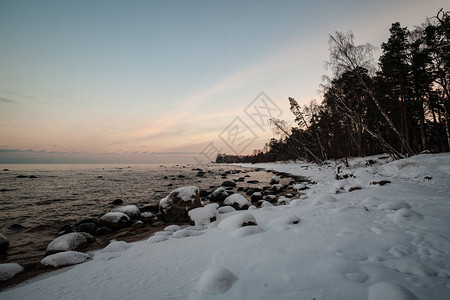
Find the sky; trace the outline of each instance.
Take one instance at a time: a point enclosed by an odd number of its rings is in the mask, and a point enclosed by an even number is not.
[[[357,43],[371,43],[378,47],[388,39],[390,25],[397,21],[411,29],[436,14],[440,8],[449,9],[448,1],[390,0],[364,1],[358,0],[330,1],[45,1],[0,0],[0,163],[203,163],[213,159],[217,153],[248,154],[263,147],[270,138],[276,137],[267,121],[268,117],[277,117],[294,125],[289,109],[288,97],[293,97],[303,105],[314,99],[320,103],[321,96],[318,90],[322,75],[330,73],[323,66],[328,57],[328,36],[336,31],[353,31]]]

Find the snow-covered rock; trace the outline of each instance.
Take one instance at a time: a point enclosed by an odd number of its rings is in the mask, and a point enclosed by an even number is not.
[[[194,236],[202,235],[203,233],[202,231],[196,230],[191,230],[188,228],[184,229],[182,229],[177,231],[173,233],[172,237],[175,238],[184,238]]]
[[[169,238],[168,236],[160,235],[154,235],[156,236],[151,236],[147,241],[152,244],[157,243],[168,240]]]
[[[213,191],[209,197],[211,202],[217,202],[221,203],[229,196],[227,192],[224,187],[220,187]]]
[[[271,179],[269,184],[271,185],[275,184],[279,184],[280,180],[280,178],[278,176],[274,175]]]
[[[208,206],[196,208],[189,211],[188,214],[191,219],[195,224],[196,226],[199,225],[209,225],[210,223],[219,219],[220,215],[215,205],[206,205]]]
[[[383,203],[378,206],[378,209],[383,210],[398,210],[402,208],[411,208],[410,205],[402,201],[396,200],[395,201],[391,201]]]
[[[164,231],[170,232],[174,232],[179,230],[182,228],[178,225],[170,225],[166,227],[165,226]]]
[[[83,234],[76,232],[68,233],[64,235],[60,236],[55,239],[47,246],[46,255],[47,255],[59,252],[68,251],[76,251],[81,249],[87,246],[88,242],[86,238]]]
[[[230,230],[237,229],[242,227],[247,226],[257,225],[256,219],[253,215],[249,213],[243,212],[244,213],[239,213],[226,218],[219,223],[217,227],[217,228],[222,229],[226,229]]]
[[[0,264],[0,281],[4,281],[8,280],[12,278],[19,273],[21,273],[24,269],[23,267],[16,263],[3,263],[5,264]]]
[[[198,187],[192,186],[187,186],[176,189],[169,193],[169,195],[160,201],[160,211],[163,213],[164,217],[167,222],[189,222],[190,219],[188,215],[188,211],[194,208],[201,207],[202,205],[200,200],[199,191]]]
[[[103,215],[100,219],[100,224],[101,226],[105,226],[113,230],[118,229],[125,227],[129,225],[131,221],[130,217],[126,214],[122,212],[110,212]]]
[[[103,252],[120,252],[125,251],[130,248],[131,248],[132,245],[124,241],[113,241],[105,247],[102,251]]]
[[[278,192],[282,191],[283,187],[281,184],[274,184],[271,186],[271,190],[274,192]]]
[[[203,273],[198,284],[198,290],[201,292],[215,295],[224,293],[229,290],[236,280],[238,279],[232,272],[225,268],[221,267],[215,267],[206,270]]]
[[[41,260],[41,264],[46,266],[59,267],[78,264],[86,261],[90,259],[90,255],[85,253],[74,251],[65,251],[67,252],[62,252],[50,255]]]
[[[130,217],[131,219],[135,219],[139,217],[141,213],[140,212],[139,208],[135,205],[127,205],[119,207],[113,209],[112,212],[120,212],[124,213]]]
[[[292,200],[284,196],[281,196],[277,201],[277,205],[289,205],[291,201]]]
[[[218,211],[220,214],[224,214],[236,211],[236,209],[231,206],[222,206],[224,207],[220,207],[219,206]]]
[[[334,197],[330,195],[323,195],[314,199],[311,205],[315,206],[324,204],[328,203],[332,203],[337,201],[338,200]]]
[[[234,194],[229,196],[224,200],[223,204],[231,206],[238,210],[241,209],[243,210],[246,209],[251,205],[249,201],[243,196],[239,194]]]
[[[424,217],[420,214],[408,208],[401,208],[397,210],[394,215],[394,220],[398,222],[400,222],[406,220],[422,220],[423,218]]]

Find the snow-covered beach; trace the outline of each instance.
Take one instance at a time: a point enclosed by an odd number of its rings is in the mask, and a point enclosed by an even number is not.
[[[441,154],[425,154],[391,162],[387,159],[367,158],[352,159],[348,168],[342,166],[338,175],[342,179],[336,180],[335,164],[321,166],[305,163],[277,163],[250,165],[244,167],[258,167],[308,177],[317,184],[297,185],[296,197],[279,199],[280,206],[274,206],[264,202],[261,209],[250,205],[248,210],[217,209],[217,205],[211,204],[202,212],[193,215],[197,226],[171,226],[144,241],[132,243],[113,242],[104,249],[90,252],[90,259],[83,263],[52,272],[0,293],[0,299],[238,299],[450,299],[450,154]],[[208,225],[203,216],[213,213],[217,220]],[[79,256],[68,254],[72,260]]]

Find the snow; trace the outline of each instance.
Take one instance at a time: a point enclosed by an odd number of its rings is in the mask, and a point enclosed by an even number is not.
[[[48,256],[43,259],[42,259],[41,263],[46,266],[60,267],[82,263],[90,259],[90,255],[85,253],[74,251],[65,251],[67,252],[62,252],[51,255]]]
[[[191,201],[193,204],[196,197],[199,193],[199,189],[197,187],[193,186],[189,186],[185,187],[181,187],[176,189],[169,193],[169,195],[161,200],[160,203],[160,207],[163,208],[168,208],[172,204],[174,196],[178,198],[182,201],[187,202]]]
[[[131,218],[135,218],[139,217],[140,213],[140,211],[136,205],[124,205],[126,206],[118,207],[112,210],[112,212],[120,212],[124,213]]]
[[[219,208],[220,220],[205,226],[172,225],[144,241],[129,243],[130,247],[120,252],[106,252],[99,250],[89,253],[93,259],[56,273],[52,272],[28,281],[17,287],[0,292],[0,299],[267,299],[404,299],[450,299],[450,154],[425,154],[398,161],[380,160],[375,157],[349,159],[350,167],[341,170],[353,176],[338,182],[334,178],[335,162],[320,166],[302,162],[259,164],[245,166],[263,168],[309,177],[314,183],[297,199],[293,199],[289,205],[265,207],[248,211]],[[385,185],[369,185],[370,181],[392,181]],[[350,186],[360,186],[360,190],[349,192]],[[365,162],[370,159],[377,163],[365,167]],[[245,223],[254,223],[258,225],[241,227]],[[333,187],[340,192],[330,194]]]
[[[212,294],[221,294],[227,291],[233,284],[238,278],[235,275],[225,268],[221,267],[215,267],[205,270],[201,277],[198,285],[198,289],[200,292]]]
[[[250,223],[256,224],[256,220],[254,216],[252,214],[248,213],[239,213],[228,217],[224,219],[218,224],[217,228],[231,230],[240,228],[245,224],[252,224]]]
[[[196,208],[189,211],[188,214],[191,219],[191,220],[195,222],[195,225],[208,225],[210,224],[212,219],[217,220],[220,218],[219,212],[218,212],[217,208],[218,204],[216,203],[212,203],[214,204],[207,205],[203,207]]]
[[[223,214],[236,211],[236,209],[235,209],[231,206],[224,206],[219,208],[218,207],[218,212],[221,214]]]
[[[115,224],[119,223],[122,218],[124,218],[129,221],[130,221],[130,217],[126,214],[124,212],[120,212],[118,211],[116,212],[111,212],[107,213],[100,218],[100,221],[103,221],[110,224]]]
[[[128,243],[123,241],[113,241],[101,251],[106,252],[120,252],[124,251],[128,249],[132,246]]]
[[[241,208],[246,205],[250,206],[251,205],[249,201],[243,196],[239,194],[233,194],[229,196],[224,200],[224,205],[228,205],[232,206],[236,203],[237,204],[239,208]]]
[[[57,252],[74,250],[78,249],[81,245],[86,244],[87,244],[87,240],[85,236],[83,234],[73,232],[75,233],[68,233],[64,235],[58,237],[51,242],[47,247],[47,252],[52,253]]]
[[[0,281],[5,281],[12,278],[16,275],[24,270],[23,267],[16,263],[3,263],[5,264],[0,264]],[[1,298],[1,293],[0,296]]]

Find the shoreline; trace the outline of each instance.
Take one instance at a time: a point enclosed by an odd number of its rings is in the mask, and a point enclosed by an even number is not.
[[[136,229],[130,226],[117,230],[105,235],[99,236],[94,236],[96,241],[90,244],[85,248],[78,251],[86,253],[93,251],[104,249],[112,240],[124,241],[129,243],[143,241],[168,226],[176,224],[182,226],[190,223],[165,222],[156,226],[149,224],[145,224],[144,227]],[[46,256],[43,254],[26,258],[25,264],[19,260],[14,262],[19,263],[25,270],[6,281],[0,281],[0,292],[10,289],[12,289],[40,276],[47,273],[64,269],[71,266],[59,267],[59,268],[43,266],[40,262]],[[263,172],[271,175],[268,176],[277,175],[290,181],[309,181],[306,177],[291,174],[284,172],[280,172],[263,169],[258,167],[233,165],[223,165],[233,168],[239,168],[239,172],[228,174],[231,175],[238,175],[242,173],[253,172]],[[239,193],[249,199],[250,197],[237,187],[242,187],[242,185],[237,186],[236,188],[227,188],[234,193]],[[195,177],[192,177],[189,182],[179,186],[173,186],[173,189],[184,186],[197,184]],[[240,182],[236,183],[245,183],[245,186],[255,187],[255,183]],[[276,195],[281,196],[289,192],[285,191],[281,193],[279,191]],[[222,175],[221,180],[229,180],[231,176],[223,177]],[[210,180],[214,180],[214,176],[202,177]],[[215,188],[221,187],[220,182],[216,181]],[[263,185],[268,185],[270,182],[259,182]],[[131,235],[126,235],[130,230],[135,232]],[[122,233],[124,233],[121,237],[116,237]]]

